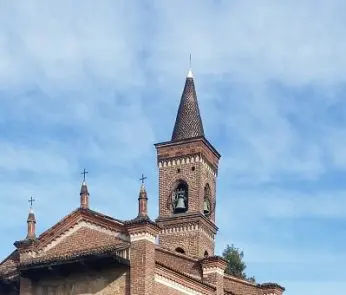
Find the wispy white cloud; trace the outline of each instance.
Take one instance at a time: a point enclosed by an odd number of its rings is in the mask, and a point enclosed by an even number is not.
[[[66,156],[50,150],[48,146],[32,148],[27,146],[18,146],[10,145],[8,142],[4,143],[0,143],[0,169],[5,171],[14,172],[27,172],[44,174],[48,173],[59,174],[68,173],[68,171],[74,170],[76,164],[74,160],[67,161]]]
[[[90,173],[90,186],[94,208],[125,218],[131,218],[136,210],[137,185],[134,177],[145,169],[151,175],[150,186],[153,203],[157,198],[154,151],[152,144],[156,141],[169,139],[188,61],[188,56],[191,52],[201,110],[207,135],[223,155],[220,167],[218,212],[223,244],[237,236],[241,245],[248,248],[250,260],[255,261],[256,248],[269,247],[262,261],[279,261],[279,256],[294,255],[275,245],[258,243],[251,222],[266,226],[276,220],[292,220],[291,234],[294,235],[294,221],[307,217],[319,219],[343,219],[345,204],[342,189],[334,190],[324,177],[345,168],[343,123],[333,119],[336,108],[344,116],[341,89],[346,77],[344,2],[340,1],[261,1],[188,1],[169,1],[154,1],[150,2],[104,1],[95,5],[94,1],[66,1],[51,3],[32,1],[26,3],[6,2],[0,4],[0,174],[2,178],[0,199],[11,216],[27,216],[23,202],[30,194],[37,196],[37,215],[41,214],[39,230],[49,225],[78,205],[79,169],[88,166],[94,174]],[[20,237],[22,220],[12,218],[10,223],[1,223],[14,228]],[[316,187],[312,193],[306,192],[304,182],[313,183]],[[294,189],[287,190],[289,180],[300,182]],[[151,203],[151,211],[155,216],[157,204]],[[240,221],[248,226],[237,232]],[[3,243],[11,245],[13,236]],[[124,199],[129,206],[123,211]],[[306,282],[305,290],[314,283]],[[2,222],[9,217],[1,214]],[[52,206],[51,200],[61,200]],[[316,255],[325,253],[319,248]],[[276,254],[270,259],[270,251]],[[311,258],[304,256],[308,264]]]
[[[234,223],[238,219],[244,219],[247,215],[249,220],[260,218],[271,218],[275,219],[288,218],[312,218],[344,218],[346,215],[346,197],[345,190],[338,191],[332,190],[317,192],[304,192],[287,189],[270,189],[260,188],[257,190],[252,189],[236,190],[227,190],[228,196],[225,191],[221,193],[221,200],[222,208],[226,207],[229,210],[223,211],[226,215],[221,215],[225,224],[230,223]]]
[[[196,52],[196,61],[203,60],[200,66],[202,71],[219,75],[223,73],[234,73],[236,79],[260,81],[267,80],[281,80],[291,84],[302,84],[316,82],[329,84],[338,81],[343,81],[345,77],[344,67],[345,59],[342,53],[346,45],[342,37],[343,26],[342,9],[344,4],[339,1],[322,2],[298,1],[286,3],[271,1],[259,4],[258,2],[222,1],[215,2],[209,1],[199,6],[197,1],[192,1],[188,4],[176,0],[173,5],[166,5],[159,1],[155,1],[160,12],[157,23],[160,24],[158,51],[161,44],[166,51],[171,52],[178,58],[185,56],[188,51]]]

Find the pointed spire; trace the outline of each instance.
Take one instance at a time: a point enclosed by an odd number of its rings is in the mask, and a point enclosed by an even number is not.
[[[36,238],[35,228],[36,222],[36,220],[33,208],[32,207],[32,203],[35,201],[32,197],[29,199],[30,205],[31,203],[27,220],[27,235],[26,239],[30,239],[31,240]]]
[[[203,136],[204,136],[204,131],[199,109],[197,98],[192,71],[190,66],[187,76],[178,111],[172,136],[172,141],[175,141]]]
[[[140,179],[142,182],[141,186],[138,200],[139,202],[138,213],[138,217],[146,217],[148,216],[147,207],[147,203],[148,199],[147,194],[145,187],[144,181],[146,178],[142,173],[142,177]]]
[[[83,174],[83,179],[80,192],[80,207],[84,209],[88,209],[89,207],[89,194],[85,175],[88,173],[85,168],[81,174]]]

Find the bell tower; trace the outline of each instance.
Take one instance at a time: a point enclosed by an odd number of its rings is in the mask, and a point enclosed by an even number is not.
[[[196,94],[193,76],[190,68],[187,76],[179,107],[171,140],[166,142],[156,144],[159,173],[159,216],[156,221],[162,228],[159,237],[159,243],[164,247],[191,256],[200,258],[214,255],[214,240],[217,229],[215,222],[216,192],[216,179],[220,155],[205,137]]]

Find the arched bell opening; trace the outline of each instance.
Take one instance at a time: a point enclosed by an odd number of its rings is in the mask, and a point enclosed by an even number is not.
[[[205,216],[209,217],[211,213],[211,190],[209,184],[206,184],[204,188],[204,199],[203,208],[203,212]]]
[[[179,247],[178,247],[174,250],[177,252],[183,254],[185,254],[185,250],[183,248]]]
[[[186,182],[182,180],[180,180],[173,191],[172,198],[173,212],[176,213],[184,213],[188,211],[188,186]]]

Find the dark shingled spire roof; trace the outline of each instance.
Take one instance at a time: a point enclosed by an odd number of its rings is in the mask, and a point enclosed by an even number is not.
[[[193,138],[197,137],[204,136],[204,131],[202,122],[199,110],[196,92],[193,77],[191,70],[189,70],[186,80],[179,107],[174,128],[172,136],[172,141],[176,141],[180,140]]]

